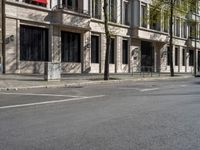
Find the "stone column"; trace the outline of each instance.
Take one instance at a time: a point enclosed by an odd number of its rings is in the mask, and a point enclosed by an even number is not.
[[[17,53],[16,55],[17,47],[17,37],[16,39],[17,33],[16,34],[17,30],[17,21],[16,19],[6,18],[6,41],[5,50],[6,48],[5,57],[6,55],[5,60],[6,58],[5,67],[5,73],[18,73],[16,72],[17,68],[16,64],[17,62]]]
[[[105,58],[106,43],[106,39],[105,34],[102,33],[100,38],[101,42],[99,43],[101,43],[100,50],[100,55],[101,57],[100,64],[101,68],[100,66],[101,70],[100,68],[100,73],[104,73]]]
[[[16,31],[17,29],[16,34],[16,73],[20,73],[20,20],[17,20],[16,24],[17,28]]]
[[[152,71],[156,72],[157,70],[157,52],[158,46],[155,44],[153,44],[154,54],[154,70]]]
[[[50,53],[49,57],[50,55],[49,61],[52,62],[61,63],[61,32],[60,27],[51,25],[50,28],[50,36],[49,34],[50,41],[49,39],[50,43],[49,42],[50,46],[49,51],[50,49],[49,55]]]
[[[172,54],[173,63],[174,71],[175,73],[175,46],[173,44],[173,48],[171,49],[173,49]]]
[[[89,73],[91,69],[91,33],[92,32],[88,31],[84,33],[83,36],[83,42],[82,57],[82,73]]]
[[[115,71],[116,73],[121,72],[122,62],[122,38],[120,36],[116,36],[116,42],[115,57]]]
[[[186,62],[185,66],[186,64],[185,69],[186,71],[184,72],[188,72],[189,64],[189,46],[186,50]]]
[[[56,26],[50,25],[49,34],[49,61],[47,62],[45,62],[44,76],[45,80],[49,81],[60,80],[61,78],[61,36],[60,27]]]
[[[179,52],[179,72],[183,71],[182,70],[183,65],[182,67],[182,61],[184,58],[182,56],[183,51],[183,47],[180,47]]]
[[[116,22],[119,23],[120,23],[121,19],[121,13],[122,15],[121,10],[121,0],[116,0],[117,5],[116,3],[117,7],[116,8]]]
[[[181,68],[181,47],[179,45],[178,50],[178,72],[180,72]]]
[[[161,69],[161,53],[163,52],[160,52],[164,49],[164,45],[161,43],[159,43],[156,50],[157,54],[156,61],[157,59],[156,66],[156,70],[154,71],[159,72]]]

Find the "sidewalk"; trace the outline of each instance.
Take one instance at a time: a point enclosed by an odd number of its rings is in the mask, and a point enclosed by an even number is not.
[[[156,80],[177,79],[190,78],[193,76],[190,74],[179,74],[172,78],[169,74],[161,74],[160,76],[157,74],[153,74],[152,78],[150,74],[144,74],[144,78],[143,75],[137,74],[132,75],[130,74],[111,74],[110,76],[110,80],[108,81],[104,81],[103,78],[103,74],[90,74],[86,75],[78,74],[68,74],[66,75],[62,75],[62,77],[61,81],[50,81],[48,82],[44,80],[44,76],[42,75],[0,75],[0,91],[5,90],[16,90],[20,89],[39,88],[43,88],[64,87],[78,87],[86,85],[97,84],[101,84],[118,83],[126,81],[141,81]]]

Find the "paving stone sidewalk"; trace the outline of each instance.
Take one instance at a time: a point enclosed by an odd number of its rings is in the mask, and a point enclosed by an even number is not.
[[[193,76],[190,74],[179,74],[172,78],[169,74],[160,74],[162,75],[154,74],[152,75],[147,73],[145,74],[111,74],[110,76],[110,80],[108,81],[104,81],[103,78],[103,74],[91,74],[87,75],[73,74],[62,75],[62,77],[61,81],[45,81],[43,75],[0,75],[0,90],[15,90],[20,89],[37,88],[66,87],[81,86],[95,84],[102,84],[102,83],[106,84],[113,83],[117,83],[129,80],[134,81],[140,81],[155,80],[176,79],[189,78]]]

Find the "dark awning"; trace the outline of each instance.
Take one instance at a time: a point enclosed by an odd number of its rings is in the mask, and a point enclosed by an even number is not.
[[[47,0],[32,0],[39,3],[47,4]]]

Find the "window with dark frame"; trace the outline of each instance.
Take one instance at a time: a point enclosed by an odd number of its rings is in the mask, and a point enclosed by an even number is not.
[[[92,0],[92,17],[97,19],[101,19],[101,7],[100,0]]]
[[[190,30],[189,34],[189,38],[194,39],[195,37],[195,24],[192,22],[189,27],[189,32]]]
[[[167,47],[167,64],[169,67],[170,63],[170,47]]]
[[[116,0],[109,0],[109,21],[114,22],[118,21],[116,19]]]
[[[123,7],[124,5],[124,11],[123,9],[124,13],[123,12],[124,16],[123,19],[124,17],[123,21],[124,19],[123,24],[128,25],[129,25],[129,14],[128,16],[129,10],[129,3],[126,1],[122,2],[124,3]]]
[[[167,64],[169,67],[170,63],[170,47],[167,47]]]
[[[76,62],[80,63],[81,59],[80,55],[81,49],[80,34],[78,33],[66,32],[62,31],[61,34],[61,47],[62,55],[61,59],[62,57],[62,62]]]
[[[182,19],[182,23],[181,28],[182,32],[181,30],[182,35],[181,36],[182,38],[186,38],[187,36],[187,25],[186,21]]]
[[[175,23],[175,34],[178,38],[180,35],[180,19],[178,18],[176,18]]]
[[[147,26],[147,5],[143,3],[141,5],[141,26],[146,28]]]
[[[110,64],[114,64],[114,57],[115,53],[114,55],[115,45],[115,39],[113,38],[111,38],[110,52],[110,59],[109,60]]]
[[[123,40],[123,44],[122,55],[122,64],[128,64],[128,40]]]
[[[178,48],[175,48],[175,66],[178,66]]]
[[[164,19],[163,23],[164,25],[164,32],[169,32],[169,17],[167,12],[165,10],[164,15],[164,17],[163,15]]]
[[[91,39],[91,63],[99,63],[99,36],[92,36]]]
[[[186,57],[186,53],[185,49],[182,49],[182,66],[185,66],[186,62],[185,64]]]
[[[24,25],[20,25],[20,60],[23,61],[48,61],[48,29],[36,27],[28,26]]]
[[[161,15],[161,14],[160,10],[155,10],[155,8],[151,7],[150,8],[150,29],[151,29],[155,30],[160,31],[161,27],[160,24],[161,26],[161,19],[160,21]]]
[[[62,3],[65,7],[66,8],[69,10],[76,11],[78,11],[79,7],[79,0],[62,0]]]
[[[189,50],[189,66],[194,66],[194,51],[193,50]]]

